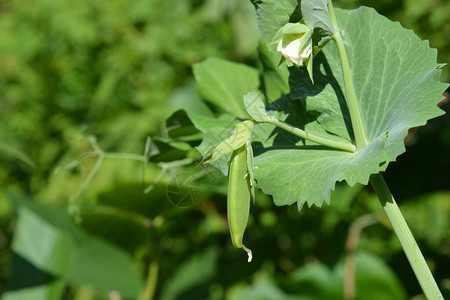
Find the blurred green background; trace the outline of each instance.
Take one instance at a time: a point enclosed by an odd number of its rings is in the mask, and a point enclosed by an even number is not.
[[[254,261],[248,265],[244,251],[232,248],[226,223],[226,178],[214,170],[196,168],[194,147],[202,137],[189,126],[182,127],[184,137],[191,133],[191,138],[179,143],[167,143],[167,137],[177,135],[172,126],[179,117],[164,121],[181,107],[201,111],[204,105],[196,91],[192,73],[193,64],[214,56],[258,67],[257,49],[259,38],[254,8],[249,1],[239,0],[102,0],[80,1],[56,0],[0,0],[0,291],[2,299],[164,299],[290,299],[343,299],[344,290],[347,299],[421,299],[421,290],[371,188],[338,185],[329,205],[320,208],[275,207],[270,198],[258,192],[246,234],[246,243],[254,251]],[[447,177],[450,167],[450,121],[447,115],[429,122],[424,128],[412,131],[407,141],[408,151],[387,169],[386,177],[445,296],[450,298],[450,182]],[[335,0],[335,6],[345,8],[367,5],[415,32],[439,51],[438,63],[450,63],[450,0],[394,0],[373,1]],[[204,176],[197,187],[177,186],[183,175],[199,172]],[[197,193],[193,204],[171,196]],[[355,289],[348,278],[356,261]],[[450,82],[449,67],[444,70],[442,81]],[[449,102],[441,104],[444,111],[449,109]]]

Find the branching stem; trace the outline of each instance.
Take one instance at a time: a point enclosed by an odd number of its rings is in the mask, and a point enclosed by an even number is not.
[[[290,125],[276,119],[274,119],[267,123],[269,123],[289,132],[303,139],[325,146],[335,149],[354,153],[353,152],[356,150],[355,146],[349,143],[341,142],[328,139],[318,136],[309,133],[296,127]]]

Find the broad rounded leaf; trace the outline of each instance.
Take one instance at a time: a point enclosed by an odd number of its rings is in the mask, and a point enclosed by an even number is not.
[[[351,185],[358,183],[368,184],[368,175],[379,172],[379,162],[385,160],[382,151],[386,138],[386,133],[382,134],[368,146],[361,151],[353,153],[330,149],[301,139],[285,131],[268,124],[257,124],[254,128],[253,136],[254,160],[254,165],[258,167],[253,171],[258,186],[267,194],[271,194],[276,205],[290,205],[297,202],[298,208],[302,208],[304,204],[321,206],[324,201],[329,203],[330,190],[334,190],[335,182],[345,180]],[[279,112],[277,118],[289,124],[321,137],[342,142],[346,140],[324,131],[322,126],[311,116],[306,113],[303,101],[293,100],[287,96],[267,106],[271,116],[275,115],[275,111]]]
[[[354,11],[336,10],[337,16],[350,62],[357,99],[369,142],[375,139],[381,134],[389,132],[385,149],[388,161],[392,161],[405,150],[403,140],[409,128],[423,125],[429,120],[444,113],[435,105],[443,98],[442,94],[447,85],[439,82],[441,71],[436,61],[436,49],[430,49],[427,41],[420,40],[412,31],[404,29],[401,25],[390,21],[370,8],[362,7]],[[305,83],[304,75],[298,73],[290,78],[292,98],[306,98],[308,110],[320,112],[319,121],[327,130],[348,139],[353,134],[349,128],[349,120],[343,100],[343,82],[338,53],[335,44],[331,43],[323,50],[327,61],[320,65],[323,84],[327,80],[329,85],[324,85],[322,91],[312,91],[315,87],[308,88]]]
[[[364,7],[353,11],[335,10],[348,56],[355,86],[356,94],[369,144],[359,152],[351,153],[301,145],[277,137],[276,129],[269,126],[255,126],[257,138],[255,144],[255,177],[259,187],[266,193],[273,195],[275,203],[279,206],[298,202],[299,209],[304,203],[319,205],[329,200],[329,194],[337,181],[345,180],[351,185],[359,182],[367,185],[370,175],[385,170],[389,162],[405,151],[403,140],[409,128],[424,125],[428,119],[441,115],[442,111],[436,105],[442,98],[442,93],[447,85],[439,82],[441,72],[436,61],[436,50],[430,49],[427,41],[422,41],[412,32],[378,14],[372,9]],[[317,116],[317,120],[331,136],[338,136],[349,141],[354,137],[349,120],[343,92],[344,88],[339,57],[334,43],[330,43],[316,61],[314,73],[318,75],[316,85],[308,84],[306,71],[292,68],[290,81],[291,89],[291,98],[304,104],[309,113]],[[285,121],[298,127],[302,125],[294,123],[299,111],[288,107],[288,102],[279,100],[277,109],[288,113]]]
[[[193,70],[199,91],[202,97],[206,100],[216,105],[225,111],[239,117],[244,118],[248,116],[245,110],[242,98],[246,93],[252,90],[256,90],[260,84],[258,70],[251,67],[217,58],[209,58],[204,61],[194,65]]]
[[[403,140],[410,128],[423,125],[430,119],[443,114],[437,106],[447,85],[439,82],[441,71],[436,61],[436,50],[430,49],[427,41],[420,40],[412,31],[404,29],[399,23],[392,22],[369,8],[363,7],[356,10],[348,11],[336,9],[337,20],[348,57],[358,105],[369,145],[353,153],[336,150],[305,141],[270,124],[256,124],[252,136],[252,145],[254,152],[255,178],[258,186],[267,194],[272,194],[276,205],[288,205],[296,202],[300,209],[304,204],[321,206],[324,201],[329,203],[330,193],[337,181],[345,181],[351,185],[358,183],[367,184],[370,176],[386,169],[389,163],[405,151]],[[314,59],[315,84],[311,83],[305,68],[291,68],[289,81],[291,94],[285,96],[265,107],[267,115],[321,137],[343,143],[354,143],[354,136],[346,102],[340,60],[335,44],[330,42]],[[269,25],[262,28],[269,35],[275,34],[296,8],[294,1],[275,2],[268,0],[260,4],[259,13]],[[231,134],[231,130],[218,126],[206,132],[200,151],[220,134],[226,138]],[[226,159],[217,164],[226,174]],[[262,107],[257,106],[257,111],[262,112]]]

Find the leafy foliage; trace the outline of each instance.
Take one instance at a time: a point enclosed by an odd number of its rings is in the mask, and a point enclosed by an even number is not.
[[[247,66],[215,58],[208,58],[205,61],[195,65],[193,69],[199,91],[203,98],[211,102],[223,110],[228,112],[241,118],[247,117],[243,102],[239,100],[250,90],[257,89],[260,83],[257,70]]]
[[[277,206],[296,203],[300,209],[305,203],[321,206],[323,201],[328,203],[330,190],[334,189],[335,182],[345,180],[351,185],[358,183],[367,184],[370,175],[385,170],[389,162],[405,151],[403,141],[409,128],[426,124],[427,120],[443,113],[435,105],[443,99],[441,95],[446,85],[439,82],[440,72],[439,67],[436,63],[436,52],[430,49],[427,43],[419,40],[413,33],[379,15],[373,9],[361,8],[354,11],[338,11],[337,18],[345,41],[357,93],[358,103],[369,144],[363,149],[355,153],[313,148],[309,145],[303,146],[304,141],[291,137],[283,138],[279,130],[267,125],[256,125],[255,130],[255,164],[259,167],[254,173],[259,186],[264,192],[272,195]],[[343,92],[343,82],[338,53],[334,45],[330,43],[323,51],[324,55],[318,54],[315,64],[315,84],[311,84],[304,69],[291,68],[289,81],[291,92],[289,97],[284,97],[268,106],[266,110],[282,112],[279,118],[292,125],[331,139],[340,138],[351,142],[353,134]],[[278,18],[270,16],[260,21],[264,24],[277,24]],[[308,114],[312,116],[317,115],[317,121],[308,120]]]
[[[380,1],[366,0],[339,0],[333,2],[338,6],[344,8],[356,8],[360,6],[369,6],[374,8],[381,14],[394,21],[398,21],[407,28],[411,29],[423,39],[429,40],[431,47],[439,49],[438,58],[438,62],[444,62],[448,63],[450,60],[450,42],[447,37],[450,33],[450,16],[444,12],[450,10],[450,2],[446,1],[442,1],[436,2],[432,0],[417,1],[411,0],[384,0]],[[443,70],[443,81],[448,82],[450,78],[450,73],[448,67]]]
[[[248,119],[242,98],[248,91],[260,89],[270,109],[265,113],[338,141],[349,143],[352,137],[336,106],[328,106],[326,111],[320,111],[313,101],[289,100],[289,76],[308,79],[283,66],[278,69],[279,55],[269,52],[265,41],[259,41],[253,8],[249,2],[240,0],[136,1],[15,1],[0,1],[0,179],[3,188],[0,192],[0,293],[2,299],[62,299],[104,300],[118,296],[124,299],[139,299],[154,283],[153,299],[261,299],[265,297],[280,299],[316,299],[319,294],[342,296],[342,259],[347,255],[344,245],[351,225],[360,214],[377,214],[378,206],[371,206],[372,194],[358,185],[353,188],[338,183],[326,210],[310,209],[306,215],[295,207],[275,208],[271,198],[258,191],[249,220],[247,239],[255,254],[254,262],[247,264],[242,254],[231,247],[227,226],[225,200],[227,182],[223,174],[212,168],[197,166],[199,156],[196,149],[204,153],[231,135],[238,115]],[[448,125],[429,131],[429,126],[412,136],[416,155],[403,154],[398,162],[387,170],[402,196],[404,210],[415,234],[426,247],[427,259],[434,266],[437,279],[441,283],[448,277],[446,247],[449,238],[446,230],[449,222],[448,193],[435,191],[447,188]],[[418,294],[413,274],[401,264],[403,256],[386,220],[379,216],[380,222],[364,231],[359,248],[372,252],[369,264],[358,255],[356,289],[368,290],[373,297],[385,297],[378,284],[388,287],[392,295],[401,295],[404,288],[410,298]],[[445,55],[446,9],[431,7],[431,0],[400,5],[400,0],[371,3],[377,10],[403,20],[402,24],[415,28]],[[223,90],[238,87],[232,97],[220,98],[194,82],[190,66],[201,61],[200,67],[216,61],[214,68],[225,67],[213,84],[227,82]],[[260,124],[253,146],[260,156],[270,143],[280,143],[294,147],[317,147],[269,125]],[[103,154],[123,154],[127,157],[149,157],[142,177],[142,161],[106,157],[97,173],[79,196],[77,190],[96,165],[98,158],[85,136],[95,134]],[[283,6],[288,13],[275,16],[279,24],[298,21],[301,15],[298,1],[257,1],[259,18],[270,17],[269,5]],[[194,188],[201,186],[200,198],[188,207],[176,206],[168,196],[168,191],[178,190],[183,196],[192,192],[192,186],[175,184],[179,174],[197,177]],[[297,114],[287,114],[280,104],[290,102]],[[342,0],[340,5],[355,6],[358,1]],[[217,166],[228,172],[225,157]],[[144,152],[145,139],[149,133],[153,137]],[[227,73],[228,69],[241,71],[248,76]],[[430,165],[440,167],[429,174]],[[316,273],[310,262],[320,267]],[[233,101],[233,107],[221,101]],[[226,59],[247,64],[229,63]],[[165,124],[159,122],[169,116]]]
[[[123,0],[93,3],[84,1],[75,3],[64,0],[38,2],[2,1],[0,5],[0,27],[2,34],[0,41],[0,51],[1,119],[0,123],[1,159],[6,161],[12,154],[7,149],[19,149],[37,166],[34,170],[21,163],[1,171],[1,181],[14,181],[36,192],[45,181],[51,170],[80,133],[84,135],[90,134],[105,137],[104,143],[112,150],[140,152],[145,136],[156,131],[158,124],[171,114],[166,102],[173,90],[191,76],[190,68],[192,64],[210,56],[233,57],[240,60],[253,55],[257,42],[257,31],[251,5],[234,1],[227,6],[211,1],[202,1],[200,6],[194,1],[135,1],[131,4]],[[236,17],[226,22],[222,21],[231,15]]]
[[[15,271],[21,273],[14,274],[8,292],[4,295],[6,299],[60,299],[61,295],[66,284],[77,286],[89,284],[99,293],[105,295],[114,290],[127,297],[134,298],[142,285],[142,281],[137,271],[133,266],[133,260],[129,254],[107,243],[87,234],[72,223],[64,208],[50,209],[24,199],[19,195],[15,195],[14,198],[19,208],[19,215],[17,231],[13,243],[14,258],[13,263],[16,267]],[[35,279],[41,278],[40,282]]]

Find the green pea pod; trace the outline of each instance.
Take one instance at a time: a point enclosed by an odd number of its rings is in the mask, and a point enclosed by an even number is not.
[[[244,246],[242,242],[249,216],[250,205],[252,194],[253,184],[251,184],[248,167],[248,147],[245,145],[234,151],[231,158],[229,172],[228,195],[227,205],[228,207],[228,218],[229,228],[232,240],[233,246],[237,248],[243,248],[248,254],[248,262],[252,261],[252,251]]]

